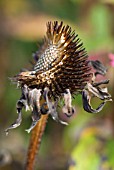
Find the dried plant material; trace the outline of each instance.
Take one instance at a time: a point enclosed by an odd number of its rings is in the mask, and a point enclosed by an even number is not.
[[[66,93],[64,93],[64,103],[65,103],[62,109],[63,113],[64,113],[68,116],[66,117],[69,117],[73,115],[75,111],[74,112],[74,107],[73,109],[71,102],[72,104],[72,97],[70,93],[70,90],[68,89],[66,89]]]
[[[63,121],[59,119],[58,114],[56,108],[57,110],[58,101],[59,100],[57,100],[53,102],[49,99],[48,95],[49,89],[47,88],[44,89],[45,97],[48,109],[48,114],[51,114],[52,118],[56,121],[61,123],[65,125],[68,125],[68,123]]]
[[[67,125],[67,123],[59,119],[57,110],[58,102],[62,97],[64,100],[64,105],[62,109],[65,114],[69,117],[73,115],[75,111],[72,105],[72,96],[76,93],[82,94],[83,106],[85,111],[92,113],[96,113],[101,111],[107,101],[111,101],[111,96],[108,92],[107,88],[101,87],[109,83],[109,80],[102,81],[98,82],[95,81],[97,75],[99,74],[104,76],[107,72],[107,68],[99,61],[89,61],[87,53],[84,48],[82,43],[78,37],[78,35],[73,31],[72,33],[71,27],[63,25],[63,21],[59,24],[56,20],[55,22],[47,22],[47,31],[42,45],[37,52],[33,54],[35,64],[31,70],[26,70],[21,72],[17,75],[12,78],[12,81],[16,82],[21,89],[22,93],[21,97],[17,103],[17,109],[18,117],[15,123],[6,129],[7,134],[10,129],[18,127],[21,123],[22,119],[21,114],[22,109],[25,108],[26,111],[30,109],[32,113],[32,123],[29,129],[25,131],[29,132],[35,127],[37,123],[40,119],[42,115],[46,114],[50,114],[54,120],[63,124]],[[97,109],[93,109],[90,103],[91,97],[97,97],[103,101]],[[91,67],[95,68],[95,73],[93,73]],[[41,102],[42,98],[44,101],[43,103]]]
[[[93,109],[90,103],[90,98],[89,94],[87,90],[83,90],[82,95],[83,102],[83,106],[84,110],[90,113],[96,113],[100,112],[103,108],[106,102],[102,102],[98,107],[97,109]]]
[[[99,74],[104,76],[105,74],[106,76],[107,70],[107,69],[100,61],[96,60],[94,61],[89,61],[89,62],[96,71],[95,74],[95,76]]]

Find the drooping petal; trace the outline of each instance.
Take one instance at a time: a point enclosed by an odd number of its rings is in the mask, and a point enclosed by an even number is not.
[[[29,89],[28,97],[29,101],[29,105],[31,106],[32,110],[32,123],[29,129],[26,129],[26,130],[29,134],[31,130],[35,127],[41,116],[40,107],[40,101],[41,93],[41,89],[36,89],[36,88],[31,90]]]
[[[96,70],[95,75],[99,74],[102,75],[106,75],[107,71],[107,68],[98,60],[94,60],[96,61],[89,61],[89,62],[95,70]]]
[[[61,123],[65,125],[68,125],[68,123],[63,121],[59,119],[58,114],[56,108],[57,110],[58,101],[57,100],[54,102],[50,101],[49,97],[48,96],[49,89],[47,88],[45,88],[44,91],[45,96],[47,104],[49,110],[48,113],[51,114],[52,118],[56,121]]]
[[[23,106],[23,101],[22,103],[20,99],[17,103],[17,107],[16,105],[17,109],[18,116],[16,120],[13,124],[11,124],[5,131],[7,136],[9,131],[10,130],[16,128],[19,126],[20,126],[20,125],[22,121],[22,112],[21,112],[24,105]]]
[[[73,109],[71,102],[72,104],[72,97],[69,89],[66,89],[66,92],[63,94],[64,98],[64,105],[62,109],[62,112],[68,116],[66,117],[71,117],[74,113],[75,112],[74,107]]]
[[[109,80],[105,79],[107,80],[102,80],[98,82],[93,82],[92,86],[93,84],[93,87],[96,87],[100,85],[108,84],[109,82]]]
[[[101,111],[106,103],[107,102],[103,102],[97,107],[99,108],[93,109],[90,103],[90,99],[89,94],[87,91],[87,90],[84,89],[82,92],[82,96],[83,106],[84,110],[90,113],[97,113]]]
[[[90,92],[95,96],[102,100],[108,101],[112,101],[111,97],[112,96],[108,93],[107,88],[100,88],[99,86],[95,87],[91,84],[89,83],[87,83],[87,88],[89,92]]]

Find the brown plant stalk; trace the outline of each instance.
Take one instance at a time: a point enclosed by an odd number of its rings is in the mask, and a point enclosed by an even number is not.
[[[43,134],[45,129],[48,117],[48,114],[44,115],[42,115],[40,120],[31,132],[31,134],[29,146],[28,150],[26,163],[25,168],[25,170],[33,170],[34,166],[35,158],[36,155],[39,151],[41,141],[42,137]]]

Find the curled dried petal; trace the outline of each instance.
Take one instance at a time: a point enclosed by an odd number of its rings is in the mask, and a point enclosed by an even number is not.
[[[30,133],[32,129],[36,126],[37,122],[39,121],[41,116],[40,116],[38,117],[37,118],[37,119],[32,118],[32,120],[33,120],[31,125],[30,128],[25,130],[26,131],[29,133]]]
[[[12,124],[5,130],[7,136],[9,131],[10,130],[16,128],[19,126],[20,126],[20,125],[22,121],[22,112],[21,111],[24,105],[23,104],[20,99],[17,103],[17,109],[18,117],[14,123]]]
[[[107,88],[101,88],[98,86],[99,87],[94,87],[92,84],[88,83],[87,84],[87,88],[89,92],[90,92],[95,96],[102,100],[112,101],[111,100],[111,95],[108,93]]]
[[[26,130],[29,134],[31,130],[35,127],[41,116],[40,108],[40,104],[41,90],[39,89],[35,89],[37,88],[30,90],[29,91],[28,95],[29,105],[31,105],[32,111],[32,123],[29,129],[26,129]]]
[[[88,90],[83,90],[82,92],[82,96],[83,106],[84,110],[90,113],[97,113],[101,111],[106,103],[107,102],[102,102],[98,107],[97,109],[93,109],[90,103],[90,99],[89,94],[87,91]]]
[[[92,86],[93,85],[95,87],[99,86],[100,85],[108,84],[109,82],[109,80],[105,79],[107,80],[103,80],[99,82],[93,82]]]
[[[62,109],[63,113],[64,113],[69,117],[71,117],[74,113],[75,112],[74,107],[73,109],[71,102],[72,104],[72,97],[69,89],[66,89],[66,93],[62,94],[64,95],[64,105]]]
[[[107,71],[107,69],[100,61],[96,60],[94,61],[89,61],[89,62],[95,70],[96,70],[95,75],[99,74],[102,75],[106,75]]]
[[[50,101],[49,97],[48,96],[49,89],[47,88],[45,88],[44,91],[45,96],[47,104],[49,110],[48,113],[51,114],[52,118],[56,121],[61,123],[65,125],[67,125],[67,122],[65,122],[59,119],[58,114],[56,108],[57,110],[58,100],[57,100],[54,102]]]

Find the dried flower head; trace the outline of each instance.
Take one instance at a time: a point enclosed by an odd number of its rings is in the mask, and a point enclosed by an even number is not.
[[[17,103],[17,109],[18,117],[15,123],[12,124],[6,131],[7,133],[9,129],[18,127],[21,123],[22,117],[21,112],[24,107],[26,111],[31,109],[32,113],[32,123],[31,127],[26,131],[30,132],[33,129],[37,122],[39,121],[42,114],[51,114],[53,119],[62,123],[67,125],[67,123],[60,120],[57,113],[56,109],[58,105],[58,101],[62,98],[64,99],[64,105],[62,110],[68,117],[72,115],[75,111],[72,105],[72,96],[77,93],[82,94],[83,106],[86,111],[92,113],[97,113],[102,109],[106,102],[111,100],[111,97],[106,88],[101,88],[101,84],[106,84],[110,81],[107,80],[99,82],[95,82],[95,76],[99,74],[104,75],[106,74],[106,68],[98,61],[88,61],[88,56],[83,45],[78,36],[74,31],[72,33],[71,27],[63,25],[62,21],[59,25],[57,21],[54,22],[47,22],[47,31],[42,45],[38,51],[33,55],[35,63],[31,70],[24,71],[20,73],[11,79],[16,82],[21,89],[22,93],[21,97]],[[95,96],[103,100],[103,101],[97,109],[93,109],[90,104],[90,98]],[[96,74],[92,73],[91,68],[92,67],[96,70]],[[40,101],[43,99],[43,103]]]

